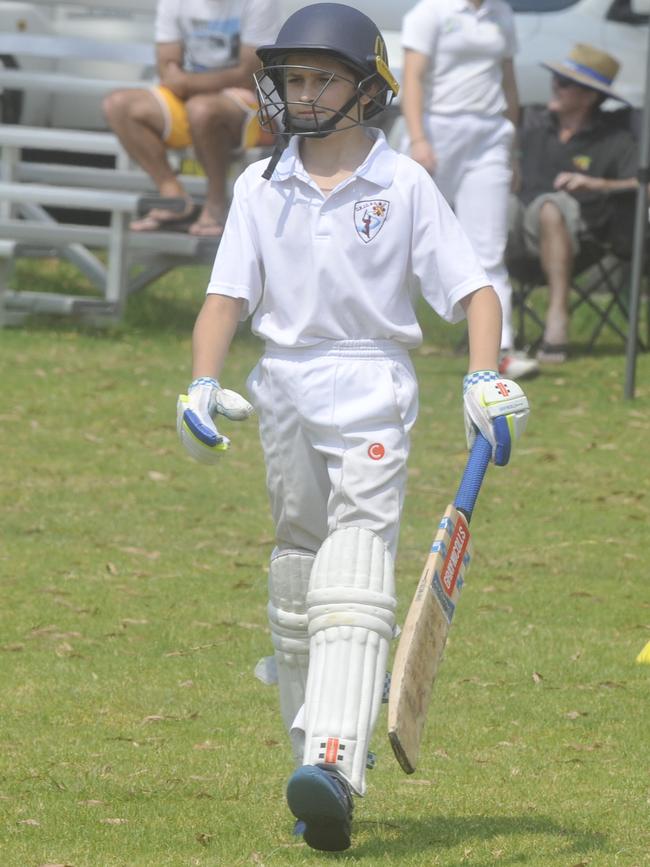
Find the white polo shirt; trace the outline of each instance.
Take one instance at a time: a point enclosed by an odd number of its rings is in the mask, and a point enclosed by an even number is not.
[[[472,113],[491,116],[503,113],[506,107],[502,84],[502,62],[513,57],[517,49],[514,17],[510,5],[504,0],[484,0],[478,9],[468,0],[421,0],[403,17],[402,46],[426,55],[433,60],[426,75],[424,104],[427,111],[436,114]]]
[[[339,184],[326,198],[306,172],[299,155],[299,137],[292,138],[269,181],[262,178],[268,159],[250,165],[236,181],[233,200],[218,250],[207,292],[245,300],[243,319],[252,314],[252,331],[265,340],[283,347],[310,346],[324,340],[391,339],[411,348],[419,345],[423,337],[416,317],[416,303],[420,292],[439,315],[450,322],[465,316],[459,300],[490,283],[457,219],[427,172],[420,165],[390,148],[380,130],[367,130],[375,140],[372,150],[354,175]]]
[[[275,41],[281,16],[278,0],[158,0],[155,27],[155,42],[160,43],[182,42],[184,46],[184,65],[186,70],[195,72],[226,67],[238,63],[240,43],[255,47]]]

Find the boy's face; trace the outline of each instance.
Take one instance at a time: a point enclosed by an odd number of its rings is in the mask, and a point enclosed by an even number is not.
[[[354,98],[357,91],[357,83],[354,72],[342,63],[324,54],[307,52],[289,55],[285,61],[285,97],[290,115],[302,121],[314,121],[321,124],[327,121],[347,103]],[[358,121],[358,108],[356,101],[343,118],[339,119],[337,125],[346,123],[346,117]],[[363,95],[360,101],[363,106],[369,99]]]

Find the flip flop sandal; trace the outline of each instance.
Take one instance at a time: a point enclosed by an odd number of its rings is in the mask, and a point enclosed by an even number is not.
[[[169,218],[155,216],[153,210],[139,220],[133,221],[130,226],[130,230],[136,232],[186,232],[195,221],[201,210],[200,206],[196,205],[192,202],[190,210],[181,214],[175,214]]]
[[[207,222],[201,222],[201,220],[195,220],[189,227],[188,231],[191,236],[195,237],[211,239],[221,237],[224,230],[224,224],[221,222],[213,221]]]

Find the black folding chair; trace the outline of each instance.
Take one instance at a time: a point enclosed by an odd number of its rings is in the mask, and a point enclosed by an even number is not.
[[[625,343],[627,334],[621,324],[628,321],[628,311],[630,268],[629,256],[623,257],[611,243],[603,242],[592,236],[586,234],[581,240],[581,250],[575,263],[569,311],[571,316],[580,308],[586,306],[593,314],[594,321],[585,348],[590,352],[603,332],[608,331],[616,335]],[[533,302],[533,293],[539,287],[546,286],[546,279],[537,258],[519,255],[507,256],[507,265],[513,287],[513,316],[515,323],[517,345],[535,350],[541,343],[544,329],[544,320]],[[645,351],[650,335],[650,320],[645,340],[639,339],[639,348]]]

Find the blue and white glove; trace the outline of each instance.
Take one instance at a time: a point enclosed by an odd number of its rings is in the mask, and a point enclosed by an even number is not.
[[[481,370],[465,375],[463,384],[464,420],[468,448],[471,449],[479,430],[492,446],[492,461],[498,466],[504,466],[509,462],[513,442],[524,432],[529,414],[529,403],[521,387],[514,381],[501,378],[495,371]]]
[[[243,420],[253,412],[253,407],[248,401],[236,392],[221,388],[217,380],[207,377],[200,377],[191,383],[186,394],[179,395],[177,403],[177,431],[182,444],[191,457],[201,463],[210,465],[216,463],[231,441],[217,430],[214,419],[219,414],[231,420]]]

